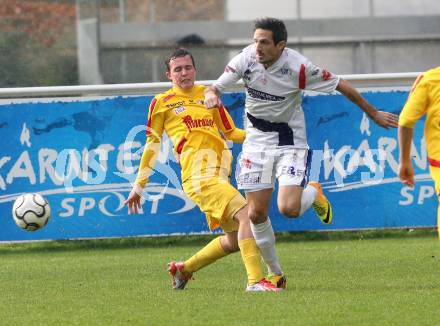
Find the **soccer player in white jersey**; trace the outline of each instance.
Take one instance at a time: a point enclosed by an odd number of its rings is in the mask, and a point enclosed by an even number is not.
[[[269,279],[278,286],[285,286],[285,279],[275,249],[275,238],[268,214],[276,177],[280,186],[277,201],[279,210],[286,217],[297,217],[312,206],[323,223],[332,223],[332,209],[318,182],[307,182],[307,168],[310,155],[307,142],[304,115],[301,106],[301,90],[309,90],[330,93],[337,90],[358,106],[376,123],[384,128],[397,127],[398,117],[391,113],[380,111],[368,103],[351,84],[328,71],[314,65],[305,57],[292,49],[286,48],[287,32],[283,21],[273,18],[263,18],[255,21],[253,43],[245,48],[228,63],[224,72],[214,84],[205,90],[205,104],[208,108],[221,107],[220,93],[242,78],[246,89],[245,109],[246,113],[246,135],[237,175],[238,188],[245,191],[248,204],[248,211],[254,236],[269,270]]]

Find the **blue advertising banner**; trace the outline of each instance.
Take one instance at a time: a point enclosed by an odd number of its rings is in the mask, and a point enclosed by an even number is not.
[[[154,172],[146,189],[141,215],[129,215],[124,203],[134,181],[145,141],[145,124],[150,96],[136,96],[73,100],[48,99],[37,101],[0,104],[0,241],[11,241],[183,234],[208,232],[205,218],[198,208],[186,197],[181,188],[179,167],[173,155],[171,141],[164,137]],[[280,215],[276,206],[276,192],[271,206],[270,215],[275,231],[291,231],[435,226],[437,202],[432,181],[429,176],[425,146],[423,140],[423,122],[419,122],[415,131],[413,154],[417,185],[412,189],[402,186],[397,178],[398,160],[397,131],[381,129],[363,115],[361,111],[340,95],[304,96],[304,110],[308,127],[309,146],[314,150],[309,179],[319,180],[333,205],[334,221],[330,226],[322,225],[311,210],[296,219],[288,219]],[[48,200],[52,209],[52,216],[47,226],[35,232],[24,231],[15,225],[11,212],[14,201],[20,194],[38,192]],[[376,92],[363,93],[370,102],[385,111],[399,113],[407,97],[407,92],[401,91]],[[231,93],[222,97],[238,127],[243,125],[244,93]],[[234,158],[239,156],[240,145],[233,147]]]

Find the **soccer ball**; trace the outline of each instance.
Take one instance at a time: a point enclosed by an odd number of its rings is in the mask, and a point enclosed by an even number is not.
[[[34,231],[44,227],[47,223],[51,215],[51,211],[50,206],[47,200],[37,193],[29,193],[21,195],[17,198],[13,205],[12,214],[14,221],[16,225],[25,230],[30,231]]]

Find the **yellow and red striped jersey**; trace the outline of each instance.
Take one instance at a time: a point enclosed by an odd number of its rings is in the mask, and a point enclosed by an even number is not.
[[[236,127],[228,112],[224,108],[208,109],[204,106],[204,85],[196,85],[190,90],[183,90],[175,86],[167,91],[154,97],[150,104],[147,125],[147,141],[143,152],[136,183],[144,187],[153,168],[159,150],[162,136],[165,131],[173,144],[174,152],[180,163],[182,171],[182,183],[190,178],[200,174],[202,168],[199,164],[205,164],[203,172],[208,168],[218,170],[229,160],[229,170],[232,157],[223,137],[236,143],[243,143],[245,136],[245,131]]]
[[[399,125],[406,127],[413,128],[415,124],[422,116],[426,114],[426,118],[424,130],[429,160],[432,165],[440,167],[440,66],[426,72],[418,77],[413,85],[406,103],[399,117]]]

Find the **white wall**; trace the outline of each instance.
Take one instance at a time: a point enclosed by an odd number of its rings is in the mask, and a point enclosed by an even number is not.
[[[260,17],[275,17],[281,19],[292,19],[297,18],[297,4],[296,0],[275,0],[271,1],[263,0],[227,0],[226,5],[226,20],[233,21],[238,21],[253,20]]]
[[[310,18],[330,18],[353,17],[357,17],[368,16],[370,11],[370,0],[333,0],[329,1],[321,0],[300,0],[301,12],[301,18],[307,19]]]
[[[374,16],[396,16],[419,15],[436,15],[440,14],[440,0],[274,0],[270,1],[264,0],[227,0],[226,5],[226,20],[234,21],[247,20],[252,20],[259,17],[274,17],[282,19],[293,19],[298,18],[298,5],[300,8],[300,17],[305,19],[310,18],[328,18],[357,17],[373,15]]]
[[[440,0],[375,0],[374,3],[374,14],[377,16],[397,16],[420,15],[436,15],[440,14]]]

